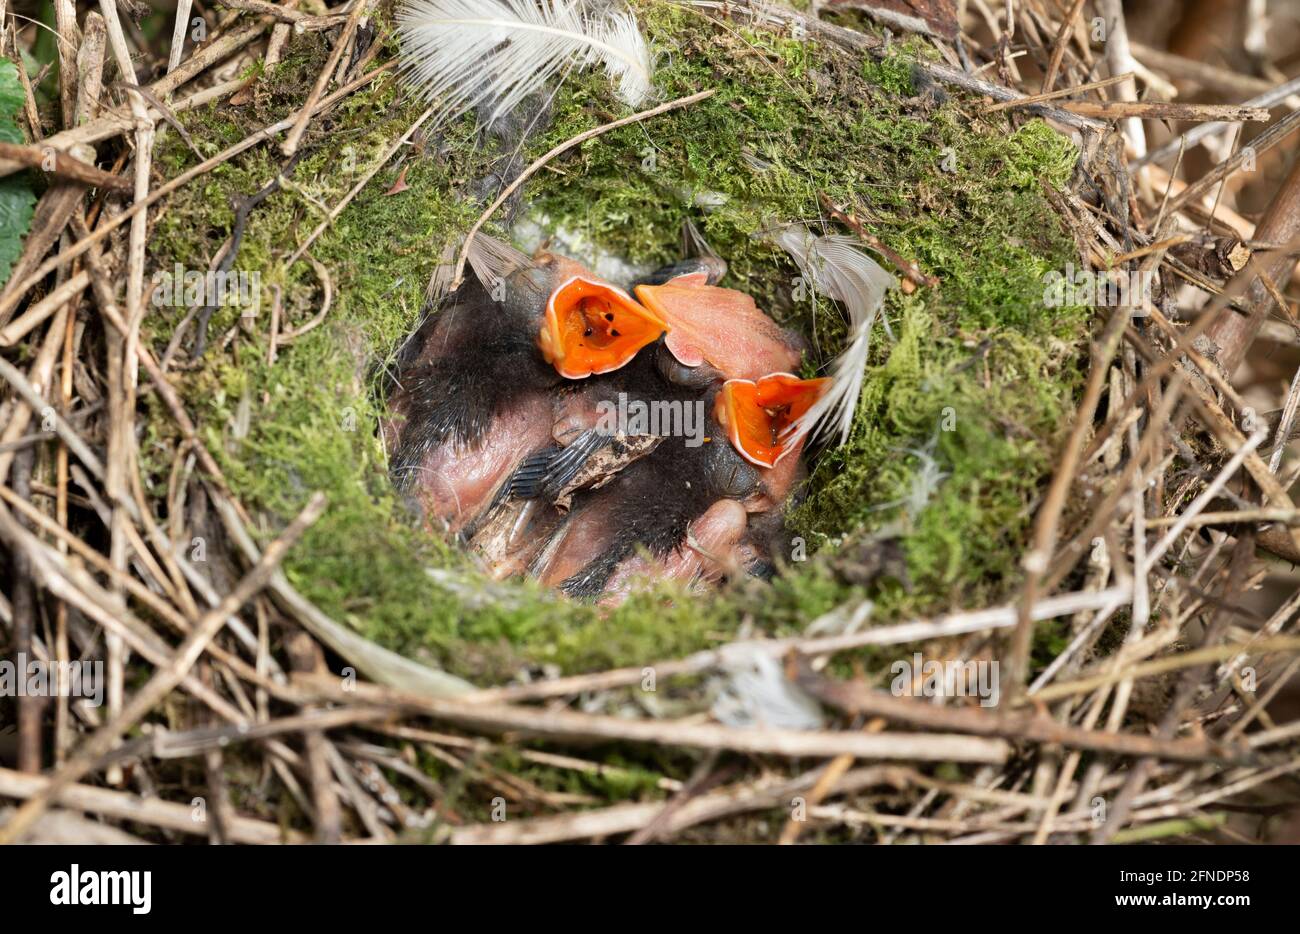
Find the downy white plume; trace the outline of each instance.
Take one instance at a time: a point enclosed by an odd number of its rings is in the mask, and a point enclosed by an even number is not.
[[[815,700],[786,678],[780,661],[769,654],[755,649],[740,650],[741,646],[734,646],[721,665],[723,676],[711,684],[716,696],[710,713],[721,722],[732,727],[763,727],[805,730],[821,728],[823,721],[821,708]]]
[[[445,244],[426,289],[426,301],[436,304],[440,302],[452,291],[451,287],[455,278],[455,267],[460,239]],[[415,337],[414,331],[408,339]]]
[[[514,271],[532,262],[528,256],[511,245],[479,232],[470,247],[467,258],[478,280],[491,292]],[[432,304],[440,304],[445,297],[451,293],[456,271],[456,259],[464,242],[464,237],[452,240],[445,245],[426,288],[426,301]]]
[[[849,313],[849,332],[846,347],[835,360],[831,369],[832,385],[828,392],[792,426],[790,437],[795,440],[808,434],[823,435],[840,432],[840,444],[847,440],[861,390],[870,347],[871,332],[880,314],[886,292],[897,285],[897,280],[880,266],[848,236],[834,235],[816,237],[804,226],[790,226],[771,232],[771,238],[791,255],[809,287],[843,304]],[[887,334],[892,338],[887,322],[883,322]]]
[[[935,455],[939,441],[938,428],[925,447],[905,449],[906,453],[910,453],[918,459],[921,467],[913,475],[908,494],[902,500],[907,509],[907,514],[912,520],[916,520],[938,491],[943,482],[950,475],[942,470]]]
[[[492,107],[489,123],[511,110],[557,74],[596,63],[602,64],[624,101],[635,107],[652,95],[650,51],[632,13],[615,9],[600,0],[406,0],[397,16],[403,73],[425,99],[438,105],[436,124],[452,119],[487,101]]]
[[[865,600],[855,606],[843,604],[815,619],[804,629],[804,637],[808,638],[851,635],[861,630],[869,620],[876,606],[872,600]]]
[[[496,239],[478,232],[471,243],[468,252],[468,261],[480,283],[490,292],[495,291],[500,283],[507,279],[514,272],[532,262],[529,256],[508,243]]]

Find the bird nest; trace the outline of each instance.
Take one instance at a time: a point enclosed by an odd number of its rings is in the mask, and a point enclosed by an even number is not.
[[[1025,58],[1009,54],[1005,35],[963,36],[941,2],[902,20],[871,1],[821,16],[743,2],[637,0],[630,7],[656,55],[653,102],[632,114],[598,72],[574,69],[487,132],[473,114],[438,122],[400,79],[394,3],[359,3],[312,14],[237,3],[171,65],[114,17],[60,15],[62,77],[14,96],[10,115],[26,132],[0,155],[40,196],[0,305],[4,407],[0,536],[11,569],[0,612],[6,657],[81,670],[100,693],[1,691],[0,798],[16,799],[0,840],[120,830],[152,840],[550,842],[576,839],[1122,841],[1225,832],[1229,806],[1249,805],[1296,770],[1295,729],[1264,710],[1297,669],[1288,602],[1270,617],[1238,611],[1275,556],[1299,557],[1288,477],[1262,458],[1290,433],[1293,403],[1269,427],[1229,381],[1289,279],[1294,184],[1253,224],[1217,206],[1214,187],[1244,165],[1242,149],[1192,182],[1136,155],[1118,122],[1143,118],[1256,120],[1247,107],[1163,112],[1108,80],[1088,83],[1094,49],[1056,16],[1024,13]],[[810,343],[803,376],[823,373],[851,336],[841,297],[818,290],[768,232],[787,226],[851,240],[897,278],[871,336],[849,432],[815,446],[770,579],[731,579],[712,591],[647,586],[613,608],[558,596],[529,581],[494,581],[453,538],[428,527],[393,487],[381,431],[396,358],[471,230],[558,251],[626,275],[680,258],[680,231],[694,229],[729,266],[727,282]],[[153,76],[139,96],[111,83],[116,51],[135,42]],[[1262,161],[1296,121],[1273,122],[1246,150]],[[1106,63],[1116,76],[1132,70],[1127,44]]]

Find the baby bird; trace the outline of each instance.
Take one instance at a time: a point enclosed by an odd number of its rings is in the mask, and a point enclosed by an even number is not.
[[[563,382],[618,370],[662,334],[665,326],[618,287],[599,279],[573,260],[548,252],[531,259],[497,243],[492,251],[471,253],[474,272],[435,315],[428,316],[398,361],[397,387],[389,401],[396,419],[385,427],[392,473],[400,489],[413,493],[430,518],[444,521],[453,532],[466,529],[501,492],[502,485],[529,455],[550,444],[552,417],[550,396]]]
[[[646,574],[675,578],[716,577],[741,566],[766,567],[771,538],[780,530],[779,512],[798,475],[800,441],[787,442],[787,428],[821,396],[826,380],[803,380],[783,371],[798,365],[802,341],[780,328],[743,293],[715,286],[726,270],[722,261],[706,257],[675,264],[634,285],[635,295],[668,327],[665,336],[645,356],[651,366],[638,362],[608,379],[591,380],[571,395],[564,420],[574,440],[565,453],[579,451],[596,436],[593,411],[617,393],[629,401],[680,400],[704,405],[710,442],[694,449],[677,438],[664,438],[601,485],[575,498],[573,510],[533,560],[533,569],[543,582],[575,596],[624,595],[633,577]],[[557,441],[566,441],[557,422]],[[750,525],[748,513],[760,520]]]
[[[744,528],[742,502],[758,489],[757,471],[744,461],[717,431],[704,404],[700,409],[706,420],[707,440],[695,447],[681,436],[666,436],[649,452],[621,469],[599,487],[576,493],[570,513],[534,562],[533,571],[545,585],[554,586],[574,597],[596,597],[618,579],[626,579],[634,570],[628,564],[646,567],[642,551],[654,562],[670,563],[688,546],[687,533],[697,522],[714,513],[718,541],[739,540]],[[723,500],[734,502],[736,509],[717,506]],[[659,388],[664,396],[672,393],[665,381]]]
[[[797,335],[781,328],[745,293],[715,285],[726,267],[716,260],[704,258],[669,267],[676,274],[662,282],[644,281],[635,285],[634,291],[639,301],[669,328],[664,343],[676,360],[686,367],[698,367],[706,363],[728,378],[752,379],[775,372],[790,370],[797,366],[805,348],[803,340]]]
[[[721,276],[716,261],[706,258],[675,268],[677,274],[638,284],[634,290],[639,300],[663,319],[669,329],[662,343],[676,360],[676,378],[714,386],[712,416],[740,456],[757,469],[758,485],[744,503],[751,517],[740,546],[741,562],[751,574],[769,574],[774,544],[783,534],[782,514],[791,492],[804,473],[800,456],[805,438],[794,427],[831,386],[831,379],[800,379],[788,371],[797,366],[806,345],[798,335],[783,329],[757,307],[752,298],[737,291],[715,286]]]
[[[626,599],[639,584],[649,580],[671,580],[693,589],[703,585],[714,584],[743,570],[750,571],[744,545],[748,529],[748,516],[743,505],[736,500],[723,498],[716,501],[699,517],[690,523],[683,544],[661,557],[638,553],[620,563],[608,581],[599,602],[606,605],[616,605]]]
[[[829,379],[803,380],[788,372],[797,366],[804,350],[802,338],[780,327],[758,307],[751,297],[735,290],[717,287],[713,264],[701,260],[696,268],[680,267],[677,275],[659,284],[639,283],[634,290],[639,300],[669,327],[663,343],[686,372],[697,371],[700,381],[720,376],[721,385],[715,401],[714,416],[742,457],[764,471],[763,478],[771,504],[783,501],[793,481],[803,438],[791,439],[791,429],[798,418],[806,413],[831,384]],[[790,465],[784,470],[777,470],[779,462],[789,459]]]
[[[399,420],[386,427],[395,476],[422,504],[425,514],[461,534],[495,577],[529,573],[572,596],[621,601],[639,577],[673,579],[692,584],[766,566],[770,538],[780,526],[780,510],[798,475],[801,439],[789,440],[788,429],[817,399],[826,380],[801,380],[787,372],[798,364],[804,345],[778,326],[745,294],[716,286],[726,265],[711,256],[674,264],[633,285],[638,301],[565,257],[543,253],[531,260],[492,241],[472,258],[475,274],[421,328],[399,363],[399,386],[391,401]],[[671,409],[693,417],[682,424],[641,428],[609,421],[609,414],[639,407]]]

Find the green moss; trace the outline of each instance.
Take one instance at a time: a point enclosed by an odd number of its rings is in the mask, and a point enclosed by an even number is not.
[[[851,438],[815,458],[807,496],[791,519],[811,553],[771,583],[748,582],[720,595],[687,599],[667,588],[637,596],[613,612],[560,600],[529,585],[509,585],[507,599],[472,599],[488,589],[458,551],[414,522],[390,490],[376,430],[382,411],[383,362],[418,319],[425,287],[442,249],[482,209],[451,194],[488,171],[498,153],[472,150],[473,120],[465,118],[407,154],[406,191],[388,195],[398,170],[387,165],[323,234],[310,251],[332,278],[333,305],[324,323],[267,359],[271,294],[280,289],[285,328],[300,327],[319,311],[324,288],[309,262],[286,267],[285,259],[420,113],[390,81],[349,99],[325,125],[313,126],[291,183],[254,211],[235,268],[260,273],[264,307],[241,325],[239,307],[222,308],[212,319],[212,339],[238,328],[226,350],[215,346],[181,385],[238,497],[274,529],[317,488],[329,493],[331,507],[286,564],[294,583],[325,611],[385,644],[485,682],[510,678],[521,666],[551,664],[568,671],[644,662],[694,651],[732,636],[745,619],[761,632],[790,633],[845,600],[869,594],[833,566],[833,543],[858,540],[886,526],[901,529],[912,587],[886,583],[870,592],[883,615],[921,612],[997,598],[1012,578],[1031,512],[1078,378],[1078,347],[1087,325],[1082,309],[1042,310],[1042,275],[1063,265],[1071,248],[1041,191],[1042,182],[1064,185],[1076,158],[1068,142],[1037,121],[1008,132],[1006,116],[973,117],[961,101],[910,100],[916,46],[900,45],[883,62],[869,62],[773,31],[716,24],[699,11],[645,0],[637,11],[661,58],[657,81],[664,100],[712,87],[716,95],[689,108],[602,135],[557,160],[530,184],[526,209],[638,263],[674,259],[681,221],[691,219],[730,266],[728,284],[749,292],[779,320],[815,338],[810,370],[834,355],[845,328],[838,308],[790,298],[796,268],[759,233],[771,223],[817,218],[821,193],[863,218],[874,233],[942,281],[939,289],[891,296],[886,311],[896,341],[878,335]],[[279,171],[278,151],[258,146],[178,192],[158,222],[153,252],[161,265],[205,269],[230,231],[233,198],[257,191]],[[292,110],[326,54],[318,36],[296,37],[284,62],[260,80],[252,103],[188,114],[185,121],[206,157]],[[522,154],[528,159],[623,112],[599,75],[574,75],[555,97],[551,127]],[[153,481],[166,486],[175,437],[159,412],[145,447]],[[906,504],[928,444],[945,479],[916,515]],[[170,136],[157,155],[169,175],[194,163],[194,155]],[[186,310],[163,307],[148,322],[156,345],[164,345]]]

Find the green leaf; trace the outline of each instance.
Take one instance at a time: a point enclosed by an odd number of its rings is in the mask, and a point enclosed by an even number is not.
[[[8,59],[0,59],[0,115],[6,128],[16,131],[17,127],[14,121],[15,117],[24,104],[25,94],[19,79],[15,63]]]
[[[8,281],[14,263],[21,254],[23,239],[29,229],[36,200],[25,173],[17,173],[0,178],[0,287]],[[24,141],[16,117],[24,102],[25,96],[14,62],[0,58],[0,140],[21,145]]]

